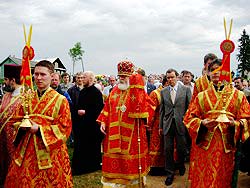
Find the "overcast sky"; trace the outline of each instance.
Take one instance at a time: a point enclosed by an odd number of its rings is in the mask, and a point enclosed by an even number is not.
[[[59,57],[66,66],[69,72],[72,72],[72,62],[68,54],[69,49],[73,47],[76,42],[81,42],[84,53],[83,59],[85,66],[85,70],[91,70],[98,74],[116,74],[116,66],[118,62],[127,58],[133,62],[138,67],[144,68],[147,74],[154,73],[165,73],[168,68],[174,68],[178,71],[185,69],[189,70],[199,77],[203,63],[203,58],[206,53],[213,52],[222,58],[222,54],[219,48],[220,42],[225,39],[223,23],[223,17],[227,18],[227,25],[229,28],[230,19],[233,18],[233,27],[231,37],[237,47],[239,39],[244,28],[250,35],[250,4],[248,0],[172,0],[128,0],[124,1],[118,0],[35,0],[31,1],[21,0],[0,0],[0,42],[1,46],[0,55],[0,62],[10,55],[21,57],[21,51],[25,44],[24,40],[22,24],[26,24],[26,31],[31,23],[33,26],[33,32],[31,44],[35,50],[35,60],[45,58]],[[236,55],[238,52],[237,48],[231,56],[231,67],[234,71],[237,66]],[[81,70],[80,64],[75,68],[76,72]]]

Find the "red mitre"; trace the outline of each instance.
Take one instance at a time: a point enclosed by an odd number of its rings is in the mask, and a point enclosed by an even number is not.
[[[118,70],[118,76],[129,76],[133,74],[134,70],[134,66],[132,62],[128,61],[124,60],[126,61],[123,61],[119,62],[117,66]]]

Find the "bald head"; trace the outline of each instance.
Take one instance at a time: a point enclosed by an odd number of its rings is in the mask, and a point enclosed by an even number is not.
[[[91,71],[85,71],[83,74],[83,83],[84,87],[88,87],[93,85],[94,83],[95,77],[93,72]]]

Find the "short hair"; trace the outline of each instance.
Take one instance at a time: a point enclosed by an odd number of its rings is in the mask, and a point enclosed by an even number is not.
[[[178,76],[179,75],[177,71],[174,69],[171,68],[167,70],[166,73],[167,74],[168,73],[175,72],[175,75]]]
[[[222,60],[217,58],[215,59],[214,59],[208,67],[208,70],[211,71],[212,66],[216,64],[220,66],[222,65]]]
[[[58,75],[60,81],[61,79],[61,75],[57,72],[55,72],[51,74],[51,76],[56,75]]]
[[[90,81],[94,82],[95,80],[95,76],[93,72],[91,71],[85,71],[84,74],[87,74],[89,76],[90,80]]]
[[[75,75],[75,77],[83,75],[83,72],[77,72]],[[74,78],[74,77],[73,76],[73,78]]]
[[[192,77],[192,73],[191,72],[187,70],[183,70],[181,73],[182,77],[183,76],[187,74],[190,74]]]
[[[212,60],[217,59],[217,56],[216,55],[212,53],[209,53],[205,55],[204,58],[204,66],[210,58],[211,61]]]
[[[61,78],[62,78],[66,76],[70,77],[69,78],[69,82],[71,80],[70,76],[67,72],[63,72],[65,73],[62,73]]]
[[[167,81],[167,79],[166,75],[164,75],[162,81],[162,86],[164,86]]]
[[[240,79],[241,81],[242,82],[243,82],[243,78],[239,76],[235,78],[234,77],[234,81]]]
[[[140,67],[137,71],[137,73],[144,77],[145,76],[146,76],[145,70],[141,68]]]
[[[53,73],[54,71],[54,66],[50,61],[46,60],[42,60],[38,62],[35,66],[35,68],[39,66],[43,67],[47,67],[48,68],[50,73]]]
[[[116,76],[112,75],[110,75],[109,77],[109,81],[112,77],[113,78],[116,80]]]

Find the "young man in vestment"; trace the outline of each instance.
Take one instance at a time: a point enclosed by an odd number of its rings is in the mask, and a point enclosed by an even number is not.
[[[201,76],[197,79],[195,81],[194,85],[192,98],[190,103],[192,103],[192,102],[196,96],[197,96],[199,92],[201,92],[205,90],[209,87],[209,82],[210,84],[208,73],[208,67],[211,62],[218,57],[216,55],[212,53],[209,53],[204,56],[204,62],[203,75]]]
[[[188,129],[193,141],[196,145],[195,160],[192,168],[191,185],[192,188],[202,187],[200,188],[215,187],[226,188],[231,187],[234,167],[234,159],[236,148],[236,143],[240,138],[243,142],[249,137],[248,128],[248,122],[250,119],[250,107],[244,94],[244,93],[232,87],[232,85],[220,85],[219,79],[222,71],[217,69],[221,66],[221,60],[214,59],[209,66],[210,76],[212,83],[208,89],[198,94],[198,95],[190,106],[188,111],[184,119],[184,123]]]
[[[98,119],[101,124],[100,130],[106,135],[103,141],[103,147],[104,155],[103,153],[102,179],[103,187],[139,187],[146,183],[145,180],[150,167],[148,153],[148,146],[146,134],[146,120],[154,110],[150,111],[153,103],[148,96],[144,89],[144,81],[141,75],[139,74],[132,75],[135,66],[129,61],[123,61],[118,64],[118,70],[119,82],[117,86],[112,90]]]
[[[204,56],[204,67],[202,73],[204,74],[195,80],[192,96],[190,103],[190,105],[191,105],[195,98],[198,94],[199,93],[207,89],[210,85],[210,81],[208,67],[213,60],[217,58],[217,56],[216,55],[212,53],[209,53]],[[188,178],[190,181],[192,174],[192,169],[193,165],[196,155],[196,145],[192,140],[191,143],[190,157],[189,174]]]
[[[16,121],[13,126],[16,128],[16,136],[14,142],[17,147],[11,163],[5,183],[5,187],[53,187],[73,187],[73,183],[72,178],[69,158],[67,150],[66,142],[71,130],[71,122],[69,105],[67,99],[58,93],[50,87],[51,79],[51,75],[54,71],[54,67],[51,62],[44,60],[36,63],[34,70],[34,79],[37,87],[36,91],[25,92],[22,97],[24,100],[22,106],[17,109]],[[24,115],[28,115],[31,126],[23,127]]]
[[[16,110],[15,110],[18,105],[19,107],[21,101],[19,97],[21,89],[22,88],[20,84],[20,76],[21,66],[13,65],[4,65],[4,81],[5,87],[8,92],[5,93],[3,97],[2,102],[0,106],[0,187],[2,187],[4,183],[5,178],[7,174],[8,170],[13,154],[15,150],[15,147],[13,143],[14,139],[14,130],[12,126],[13,122],[11,119],[15,114]]]

